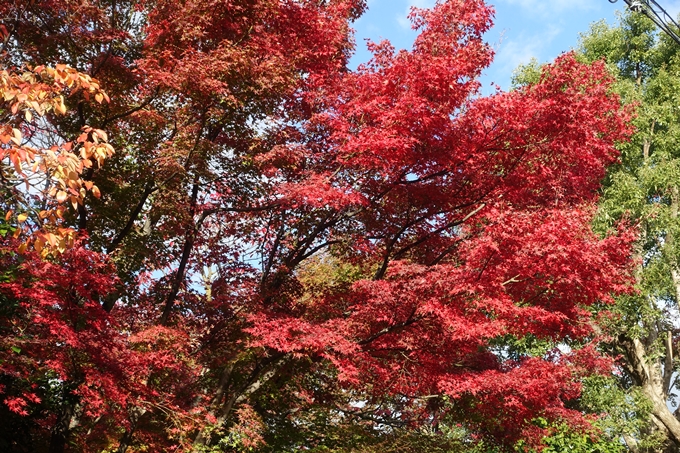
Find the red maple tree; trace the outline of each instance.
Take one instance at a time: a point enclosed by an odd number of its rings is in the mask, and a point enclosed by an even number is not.
[[[600,179],[617,156],[614,144],[629,137],[628,116],[608,87],[611,82],[602,64],[583,65],[568,53],[544,69],[538,85],[481,98],[477,78],[493,57],[481,36],[491,25],[492,10],[480,0],[443,0],[430,10],[412,10],[411,21],[419,33],[411,51],[395,51],[388,42],[370,44],[373,60],[353,71],[346,66],[353,46],[350,24],[365,8],[361,0],[305,0],[115,1],[19,0],[0,5],[3,71],[15,78],[37,65],[67,64],[74,68],[73,84],[52,80],[24,80],[27,91],[39,85],[59,111],[0,99],[2,170],[3,210],[7,213],[0,253],[0,394],[8,451],[127,451],[130,447],[158,451],[196,451],[219,444],[226,449],[289,442],[280,448],[313,448],[326,442],[322,437],[296,440],[284,431],[304,419],[303,412],[325,410],[343,423],[415,428],[448,419],[462,424],[469,433],[508,445],[521,437],[538,444],[542,434],[531,421],[539,417],[581,424],[584,417],[564,404],[578,397],[580,377],[606,365],[592,349],[591,308],[628,286],[631,232],[600,239],[589,228]],[[37,165],[30,174],[13,165],[20,148],[37,150],[27,161],[47,162],[47,143],[56,154],[89,160],[61,178],[57,167]],[[542,356],[509,353],[510,338],[571,344],[569,353],[554,347]],[[53,191],[21,190],[17,184],[38,175]],[[108,152],[90,160],[92,143]]]

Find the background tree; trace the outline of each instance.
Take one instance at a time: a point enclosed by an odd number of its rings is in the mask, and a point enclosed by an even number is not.
[[[587,61],[605,60],[610,71],[618,79],[613,88],[629,103],[637,103],[639,107],[634,123],[638,130],[630,142],[621,145],[621,162],[612,166],[605,181],[604,194],[595,225],[603,232],[621,218],[629,219],[638,223],[641,236],[636,246],[638,268],[636,272],[637,293],[619,297],[612,317],[604,320],[603,327],[611,337],[609,353],[620,358],[620,384],[628,393],[628,404],[636,400],[639,393],[645,396],[651,406],[638,405],[638,415],[645,422],[636,429],[621,431],[630,451],[677,451],[680,447],[680,423],[677,415],[677,320],[680,297],[680,269],[678,242],[679,226],[678,216],[680,155],[677,150],[680,131],[678,111],[680,87],[678,59],[678,46],[663,34],[658,33],[653,23],[640,14],[626,13],[616,28],[598,22],[582,38],[580,54]]]
[[[410,17],[419,34],[411,50],[395,52],[388,42],[370,44],[374,58],[354,72],[346,68],[352,45],[350,23],[365,7],[359,0],[90,1],[28,1],[1,3],[3,68],[13,74],[66,63],[105,88],[109,102],[65,90],[63,114],[34,117],[3,102],[3,123],[26,132],[44,118],[45,132],[21,135],[34,142],[53,136],[55,147],[75,139],[77,151],[108,139],[116,152],[102,161],[95,159],[67,178],[77,200],[68,200],[56,189],[56,203],[74,202],[57,217],[59,226],[74,232],[73,242],[51,251],[33,239],[22,250],[11,235],[3,236],[3,324],[2,400],[15,428],[2,432],[11,451],[149,451],[335,450],[472,446],[473,440],[497,449],[508,449],[520,438],[533,447],[556,426],[589,427],[581,412],[568,406],[579,396],[584,375],[610,368],[592,347],[591,308],[628,289],[631,231],[599,237],[590,230],[600,179],[618,154],[613,144],[629,138],[629,115],[609,88],[612,81],[603,64],[582,65],[570,53],[544,68],[538,84],[482,99],[477,78],[493,56],[481,36],[491,25],[491,9],[480,0],[440,0],[432,10],[414,10]],[[7,217],[6,230],[20,231],[18,222],[41,228],[41,195],[15,190],[32,218]],[[531,341],[549,344],[539,355],[513,345]],[[19,170],[5,157],[2,171],[14,176]],[[48,181],[58,174],[46,167]]]

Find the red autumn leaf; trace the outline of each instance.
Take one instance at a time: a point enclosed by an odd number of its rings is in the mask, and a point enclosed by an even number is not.
[[[361,430],[362,442],[379,445],[390,440],[387,425],[414,435],[450,422],[459,424],[469,443],[482,439],[508,447],[521,438],[538,447],[544,433],[531,422],[538,417],[583,427],[588,421],[571,403],[579,396],[581,377],[607,367],[593,350],[592,310],[629,288],[632,230],[602,239],[589,230],[600,180],[618,155],[615,144],[630,137],[629,113],[609,90],[612,82],[602,62],[587,66],[568,53],[546,66],[537,85],[481,98],[477,79],[493,56],[482,36],[491,26],[492,9],[480,0],[446,0],[410,16],[419,33],[412,50],[396,52],[388,42],[368,44],[374,58],[354,71],[348,67],[352,24],[365,5],[359,0],[128,2],[17,1],[0,3],[0,17],[17,18],[13,58],[48,62],[59,56],[97,74],[97,79],[62,64],[8,77],[30,101],[41,102],[36,86],[46,93],[44,131],[25,130],[23,153],[37,162],[41,182],[3,202],[4,211],[40,212],[39,221],[0,238],[0,295],[15,309],[0,321],[0,361],[12,418],[9,422],[52,451],[199,451],[232,442],[234,449],[255,447],[272,439],[287,450],[336,448],[325,440]],[[541,355],[505,353],[511,339],[538,339],[555,346]],[[50,136],[54,148],[30,150],[29,145]],[[17,152],[9,151],[16,178],[21,171]],[[84,121],[107,128],[81,127]],[[568,353],[556,345],[574,346]]]

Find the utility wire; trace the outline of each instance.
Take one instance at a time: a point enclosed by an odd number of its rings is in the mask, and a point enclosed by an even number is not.
[[[645,15],[649,18],[663,31],[669,36],[680,46],[680,37],[679,33],[680,27],[673,17],[668,14],[655,0],[624,0],[631,10]],[[618,0],[609,0],[610,3],[614,3]]]

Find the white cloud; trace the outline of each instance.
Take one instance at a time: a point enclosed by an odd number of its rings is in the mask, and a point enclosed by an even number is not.
[[[533,57],[540,62],[545,58],[543,54],[553,41],[562,31],[559,27],[553,26],[548,28],[546,32],[540,35],[534,35],[528,36],[524,34],[506,41],[501,40],[501,42],[498,46],[494,66],[496,71],[502,73],[511,74],[519,65],[529,63]]]
[[[516,5],[520,7],[542,15],[561,13],[572,11],[581,11],[594,9],[595,5],[593,4],[594,0],[517,0],[498,0],[501,2],[511,5]]]
[[[675,0],[673,1],[665,1],[658,2],[665,11],[670,15],[673,20],[678,20],[678,14],[680,14],[680,0]]]
[[[495,59],[496,68],[504,73],[510,73],[521,64],[526,64],[533,58],[538,59],[541,50],[541,46],[537,41],[513,40],[505,43],[498,52]]]
[[[397,22],[402,28],[407,29],[411,29],[411,23],[407,17],[410,12],[412,7],[421,8],[430,8],[434,6],[436,0],[407,0],[407,4],[405,8],[403,13],[397,16]]]
[[[408,8],[412,7],[423,8],[430,8],[434,6],[435,2],[434,0],[409,0],[408,3]]]
[[[404,29],[409,29],[411,28],[411,24],[409,20],[406,16],[407,15],[398,15],[396,19],[400,27]]]

